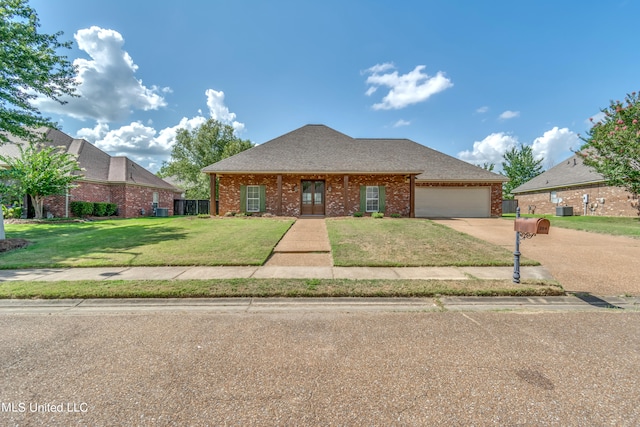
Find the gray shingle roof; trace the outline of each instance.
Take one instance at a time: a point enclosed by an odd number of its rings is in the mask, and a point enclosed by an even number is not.
[[[559,188],[605,182],[606,180],[603,176],[591,168],[583,164],[582,160],[579,156],[575,155],[560,163],[527,182],[511,191],[515,194],[536,191],[547,190],[551,190]]]
[[[418,180],[429,181],[462,181],[505,182],[506,178],[424,146],[408,139],[371,139],[353,138],[323,125],[307,125],[298,129],[204,168],[204,173],[311,173],[416,174]]]
[[[65,148],[66,152],[77,156],[79,165],[83,168],[83,180],[96,182],[113,183],[123,183],[136,184],[170,190],[178,192],[179,190],[136,163],[125,157],[112,157],[94,145],[83,139],[75,139],[64,133],[55,129],[42,128],[37,130],[46,134],[46,144],[52,146],[61,146]],[[18,144],[22,144],[25,142],[9,135],[10,142],[0,146],[0,154],[13,157],[19,156]]]

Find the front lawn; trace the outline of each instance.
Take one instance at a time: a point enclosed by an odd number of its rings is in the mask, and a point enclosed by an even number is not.
[[[428,220],[418,219],[399,219],[345,218],[343,219],[327,219],[326,223],[333,253],[334,265],[339,266],[505,266],[513,265],[513,254],[508,250]],[[522,258],[521,265],[539,265],[539,263]]]
[[[205,218],[185,217],[155,218],[117,219],[100,221],[63,223],[59,222],[28,224],[5,224],[6,238],[23,238],[33,243],[27,247],[0,254],[0,269],[55,267],[144,266],[197,265],[262,265],[269,256],[273,248],[294,222],[289,219],[245,218]]]

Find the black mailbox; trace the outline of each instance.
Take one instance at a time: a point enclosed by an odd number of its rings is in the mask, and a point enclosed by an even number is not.
[[[548,219],[542,218],[524,218],[520,217],[515,219],[514,226],[514,230],[521,233],[525,233],[530,235],[543,234],[549,234],[550,222]]]

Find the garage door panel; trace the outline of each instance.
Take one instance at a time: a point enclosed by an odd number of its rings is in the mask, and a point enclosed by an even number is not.
[[[444,187],[416,187],[416,192],[415,209],[416,217],[490,217],[491,199],[490,187],[470,187],[466,188]]]

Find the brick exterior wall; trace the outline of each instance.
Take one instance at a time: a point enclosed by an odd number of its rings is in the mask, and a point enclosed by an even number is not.
[[[344,175],[302,175],[282,174],[282,197],[281,216],[300,216],[301,198],[301,180],[325,180],[325,215],[330,217],[341,216],[348,216],[360,210],[360,186],[385,186],[385,215],[398,214],[405,216],[410,216],[410,184],[408,179],[401,175],[348,175],[347,202],[345,207]],[[244,175],[218,175],[219,181],[219,214],[224,215],[228,212],[240,212],[240,185],[264,185],[266,189],[266,200],[265,207],[267,212],[278,216],[277,175]],[[491,187],[491,216],[502,216],[502,183],[474,183],[470,184],[440,183],[416,183],[416,186],[451,187],[471,187],[478,186]]]
[[[438,183],[416,182],[416,187],[461,187],[465,188],[472,187],[491,187],[490,191],[491,195],[491,210],[490,215],[493,217],[498,217],[502,216],[502,183]]]
[[[574,215],[584,215],[584,205],[582,201],[583,194],[589,194],[589,202],[587,206],[587,215],[602,216],[638,216],[638,196],[633,195],[622,188],[609,186],[601,184],[587,186],[564,188],[556,190],[556,198],[562,198],[562,202],[558,204],[551,202],[551,191],[544,191],[517,195],[518,204],[522,213],[527,213],[534,209],[536,214],[548,214],[555,215],[557,206],[572,206]]]
[[[173,215],[173,198],[180,198],[180,193],[175,193],[170,190],[127,184],[109,184],[80,181],[77,187],[70,189],[69,203],[73,201],[101,202],[116,203],[118,207],[118,217],[129,218],[152,215],[153,192],[158,192],[158,207],[169,209],[169,215]],[[44,199],[45,211],[50,213],[57,217],[66,217],[66,207],[65,196],[52,196]],[[145,215],[141,215],[141,209],[145,209]],[[68,216],[72,216],[70,210]]]
[[[409,202],[410,184],[403,176],[385,175],[348,175],[348,181],[346,210],[345,206],[344,175],[302,175],[282,174],[282,197],[281,216],[300,216],[301,198],[301,180],[325,180],[325,215],[330,217],[350,215],[360,210],[360,185],[386,186],[385,199],[385,214],[398,213],[404,216],[409,216]],[[277,176],[273,175],[218,175],[219,181],[219,214],[223,215],[229,212],[240,212],[240,185],[264,185],[266,189],[266,200],[265,207],[267,213],[278,215],[278,202]]]

